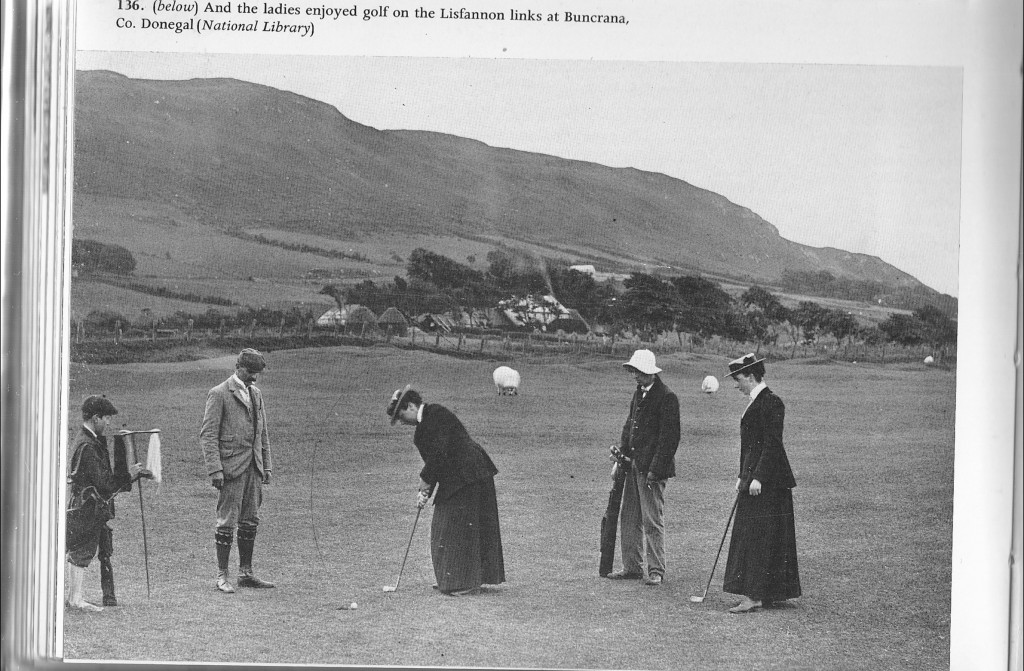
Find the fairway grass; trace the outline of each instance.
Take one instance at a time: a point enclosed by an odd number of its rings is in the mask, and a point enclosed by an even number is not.
[[[666,495],[667,575],[661,587],[598,578],[599,528],[610,484],[607,448],[617,441],[634,385],[618,361],[559,362],[512,361],[524,378],[519,397],[497,397],[490,378],[495,362],[456,359],[426,352],[339,347],[270,353],[261,379],[274,449],[274,482],[266,488],[253,564],[258,574],[277,583],[277,589],[216,593],[213,530],[216,493],[207,480],[197,439],[207,390],[231,374],[233,357],[191,362],[71,367],[70,406],[74,410],[88,393],[106,393],[120,410],[115,425],[162,429],[164,483],[143,485],[152,596],[147,598],[138,491],[118,496],[114,564],[121,606],[96,614],[64,611],[64,654],[67,659],[481,667],[631,669],[948,669],[949,649],[955,374],[916,366],[770,364],[767,382],[787,405],[785,443],[799,486],[793,491],[803,598],[741,617],[725,611],[740,599],[721,592],[725,550],[705,602],[689,603],[689,596],[702,593],[732,504],[739,451],[739,417],[747,401],[727,380],[713,396],[699,392],[705,373],[720,377],[728,359],[682,354],[658,357],[663,379],[681,398],[682,440]],[[500,470],[496,480],[508,582],[476,596],[451,599],[432,590],[428,506],[419,521],[399,590],[387,595],[381,587],[395,584],[413,523],[420,459],[412,443],[412,428],[390,425],[383,411],[391,392],[407,383],[454,411],[489,453]],[[100,600],[97,562],[86,572],[86,599]],[[338,610],[355,600],[358,610]]]

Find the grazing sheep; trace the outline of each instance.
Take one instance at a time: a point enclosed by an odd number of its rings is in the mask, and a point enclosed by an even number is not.
[[[702,393],[712,394],[718,391],[719,387],[719,381],[713,375],[707,375],[703,380],[701,386]]]
[[[924,362],[926,364],[930,364],[934,363],[934,357],[931,355],[929,355],[925,357]]]
[[[500,366],[493,371],[493,380],[499,395],[517,395],[521,379],[519,373],[515,370],[506,366]]]

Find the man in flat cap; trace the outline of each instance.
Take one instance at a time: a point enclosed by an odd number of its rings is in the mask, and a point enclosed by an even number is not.
[[[253,573],[252,560],[255,538],[260,519],[258,513],[262,498],[262,485],[270,483],[272,465],[270,443],[262,394],[254,382],[267,365],[263,355],[255,349],[247,348],[241,351],[237,359],[234,374],[209,391],[200,437],[205,464],[213,487],[219,490],[215,535],[218,569],[216,588],[225,594],[235,591],[228,578],[228,566],[234,532],[237,526],[239,562],[238,587],[273,588],[275,584],[259,578]]]
[[[661,585],[665,572],[664,527],[664,493],[667,479],[675,475],[674,458],[680,438],[679,402],[676,395],[661,381],[654,353],[649,350],[637,350],[624,367],[632,373],[637,385],[621,435],[616,469],[626,468],[620,515],[621,543],[623,569],[606,575],[613,579],[642,579],[646,585]],[[643,569],[644,557],[647,565],[646,576]]]
[[[114,470],[104,434],[118,411],[108,398],[92,394],[84,400],[82,407],[83,424],[74,440],[70,457],[68,481],[71,487],[66,529],[66,545],[68,568],[68,585],[67,606],[86,611],[102,611],[101,607],[85,601],[82,594],[84,573],[94,557],[99,556],[104,606],[117,606],[111,560],[113,552],[113,533],[107,521],[114,517],[114,495],[130,488],[132,482],[141,477],[151,477],[151,473],[137,463],[126,466],[126,470]]]

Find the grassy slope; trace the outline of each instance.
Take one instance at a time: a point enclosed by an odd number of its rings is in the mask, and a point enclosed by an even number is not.
[[[135,80],[107,72],[79,72],[76,78],[76,221],[80,197],[134,199],[179,208],[206,225],[231,228],[267,227],[344,239],[376,231],[434,233],[476,239],[484,235],[510,235],[535,244],[576,247],[580,239],[604,255],[754,281],[776,281],[784,270],[821,270],[900,285],[918,285],[913,278],[877,258],[824,248],[810,248],[781,238],[774,226],[747,208],[714,193],[664,175],[494,147],[466,138],[419,131],[381,131],[353,122],[329,105],[284,91],[230,79],[174,81]]]
[[[129,427],[163,429],[164,482],[160,494],[145,486],[153,599],[146,600],[137,493],[120,499],[115,559],[123,607],[95,616],[67,613],[64,651],[69,658],[633,669],[833,668],[858,669],[943,668],[948,662],[953,454],[954,376],[933,369],[781,364],[772,367],[770,383],[788,404],[787,447],[799,484],[795,491],[803,596],[789,607],[738,618],[724,612],[734,599],[721,593],[721,564],[705,604],[690,604],[687,596],[702,591],[732,500],[742,396],[727,386],[711,397],[698,392],[701,375],[725,362],[680,355],[664,359],[664,380],[681,395],[683,434],[675,479],[667,489],[668,577],[661,589],[597,578],[597,530],[608,489],[606,446],[617,437],[632,384],[616,361],[575,365],[515,363],[525,379],[522,396],[497,398],[490,383],[491,364],[420,353],[342,349],[274,353],[262,382],[273,430],[277,482],[266,491],[255,565],[280,588],[226,596],[215,593],[212,530],[216,494],[205,479],[196,438],[207,390],[230,372],[231,358],[172,364],[71,368],[71,405],[88,392],[103,391],[113,398]],[[408,428],[389,426],[381,411],[391,390],[408,382],[457,412],[499,465],[497,483],[509,583],[486,595],[464,599],[443,598],[430,589],[429,508],[420,521],[399,592],[385,596],[380,587],[394,583],[415,514],[413,503],[419,463]],[[87,597],[100,594],[96,564],[87,578]],[[353,600],[357,611],[335,610]]]

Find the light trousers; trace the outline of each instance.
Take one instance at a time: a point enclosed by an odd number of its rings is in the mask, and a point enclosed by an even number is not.
[[[664,523],[664,498],[665,480],[654,483],[649,487],[643,474],[638,472],[635,465],[630,468],[625,479],[620,517],[620,532],[623,569],[629,573],[643,574],[643,561],[646,557],[647,575],[665,575]]]
[[[258,526],[260,519],[258,513],[262,500],[262,478],[254,464],[250,466],[242,475],[230,480],[225,480],[219,494],[216,527],[223,530],[234,530],[236,526],[248,527],[254,529]]]

